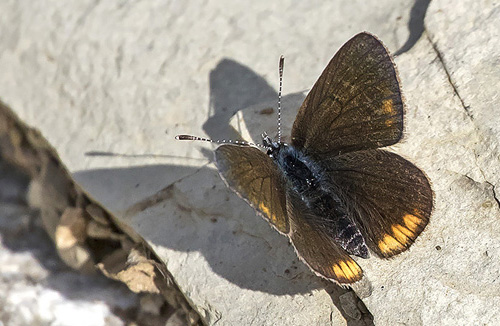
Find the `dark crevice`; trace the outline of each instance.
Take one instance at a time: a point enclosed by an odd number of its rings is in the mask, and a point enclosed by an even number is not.
[[[492,193],[495,200],[500,210],[500,200],[497,195],[495,188],[497,187],[490,182],[488,181],[485,183],[488,183],[492,188]]]
[[[493,196],[495,200],[496,201],[499,208],[500,208],[500,202],[499,198],[498,198],[495,190],[495,186],[493,184],[492,186],[492,190]]]
[[[426,31],[426,36],[427,38],[437,55],[438,60],[440,61],[445,72],[448,80],[453,89],[453,90],[455,94],[459,99],[461,103],[463,108],[468,116],[473,122],[474,118],[473,115],[470,110],[470,106],[466,105],[463,99],[460,95],[456,86],[452,79],[449,71],[443,59],[443,57],[437,46],[431,39],[428,33]]]
[[[326,280],[322,280],[325,285],[325,289],[330,296],[334,304],[345,319],[348,326],[374,326],[374,317],[363,302],[354,291],[350,287],[344,288],[343,287]]]
[[[489,181],[480,182],[475,180],[469,176],[467,175],[462,175],[466,178],[472,182],[477,185],[480,185],[484,183],[485,183],[492,187],[491,188],[492,193],[493,197],[496,202],[499,209],[500,209],[500,199],[497,195],[496,190],[495,191],[496,186]]]
[[[416,0],[410,12],[410,18],[408,24],[408,28],[410,33],[407,40],[403,46],[393,54],[396,56],[406,52],[410,50],[416,43],[420,38],[425,30],[424,25],[424,21],[427,10],[431,0]]]

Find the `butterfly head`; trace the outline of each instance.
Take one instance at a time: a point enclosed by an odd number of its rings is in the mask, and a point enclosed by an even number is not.
[[[267,151],[266,152],[267,155],[272,158],[277,156],[277,155],[284,144],[274,140],[269,137],[265,131],[262,135],[262,138],[263,144]]]

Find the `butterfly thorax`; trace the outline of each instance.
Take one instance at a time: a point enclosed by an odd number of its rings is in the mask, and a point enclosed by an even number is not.
[[[295,191],[307,205],[311,209],[315,210],[320,208],[331,209],[332,204],[338,208],[340,207],[340,200],[336,195],[335,198],[325,198],[329,197],[324,176],[323,169],[313,160],[301,151],[291,145],[271,140],[267,135],[263,135],[263,142],[267,149],[267,154],[274,162],[289,184],[291,189]],[[325,204],[320,202],[325,200]]]
[[[326,192],[321,189],[321,169],[316,163],[292,146],[281,143],[276,148],[272,148],[271,152],[268,154],[273,160],[279,169],[288,181],[292,189],[300,195],[304,201],[308,202],[313,193],[315,193],[314,197],[318,197],[318,194],[322,194]]]

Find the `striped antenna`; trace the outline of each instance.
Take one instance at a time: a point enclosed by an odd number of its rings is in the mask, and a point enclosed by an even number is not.
[[[281,127],[281,107],[282,89],[282,85],[284,65],[284,59],[283,55],[280,56],[279,65],[279,90],[278,94],[277,117],[278,140],[278,143],[282,142],[281,141],[281,134],[282,136]]]
[[[266,149],[266,147],[260,144],[256,144],[251,142],[232,140],[214,140],[207,138],[189,135],[178,135],[174,137],[177,140],[183,140],[202,141],[220,144],[233,144],[247,146],[252,146],[259,147],[265,149]]]

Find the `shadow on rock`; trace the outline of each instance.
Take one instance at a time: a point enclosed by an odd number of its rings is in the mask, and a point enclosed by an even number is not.
[[[410,12],[410,19],[408,23],[408,28],[410,33],[407,40],[403,46],[393,54],[396,56],[406,52],[410,50],[414,46],[421,36],[425,29],[424,22],[425,16],[429,5],[431,0],[415,0],[414,4]]]

